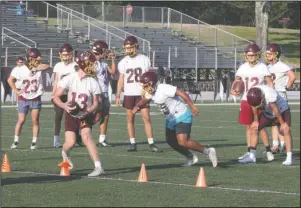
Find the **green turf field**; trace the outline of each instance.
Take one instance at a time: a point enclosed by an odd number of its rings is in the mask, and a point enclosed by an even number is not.
[[[58,175],[60,169],[57,165],[61,162],[61,150],[52,148],[52,127],[54,112],[52,108],[44,108],[41,115],[41,131],[37,150],[30,150],[31,136],[32,132],[31,123],[29,119],[25,123],[20,141],[20,150],[9,150],[13,140],[13,135],[16,118],[16,108],[2,108],[2,124],[1,131],[3,152],[7,153],[13,171],[9,173],[2,173],[2,206],[24,206],[28,207],[41,206],[71,206],[75,207],[98,206],[117,206],[121,207],[136,206],[167,206],[171,207],[204,206],[285,206],[296,207],[300,205],[300,105],[292,105],[292,131],[294,139],[294,165],[287,167],[281,166],[286,156],[276,153],[274,162],[267,162],[263,153],[264,149],[262,144],[258,145],[257,164],[242,165],[237,163],[237,158],[246,152],[244,127],[237,125],[239,106],[218,106],[211,105],[199,106],[200,114],[194,121],[192,138],[205,144],[216,148],[219,159],[219,164],[217,168],[213,168],[209,160],[200,154],[198,164],[187,169],[180,166],[186,161],[181,155],[174,151],[165,143],[164,135],[164,118],[158,112],[156,107],[152,108],[152,119],[154,131],[154,138],[159,147],[163,149],[163,153],[153,153],[149,151],[144,132],[143,123],[139,114],[136,120],[136,140],[138,144],[138,152],[130,153],[126,151],[129,143],[127,134],[125,114],[123,109],[113,107],[111,119],[109,123],[108,138],[110,142],[115,144],[115,147],[99,148],[100,156],[106,172],[103,176],[95,178],[87,178],[86,175],[92,171],[94,166],[85,147],[77,147],[72,150],[71,157],[74,164],[74,168],[70,177],[63,177]],[[194,187],[200,168],[204,167],[209,188],[203,189]],[[149,180],[149,183],[136,183],[142,163],[145,163]],[[98,130],[94,126],[93,133],[94,140],[98,140]]]

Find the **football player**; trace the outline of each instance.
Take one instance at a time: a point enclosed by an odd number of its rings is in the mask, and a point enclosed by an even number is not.
[[[99,140],[97,144],[97,146],[102,147],[104,147],[113,146],[107,142],[106,138],[107,126],[108,124],[110,107],[111,103],[110,103],[108,90],[110,87],[109,82],[110,84],[110,74],[115,74],[116,70],[115,58],[115,54],[114,53],[110,53],[109,48],[106,42],[98,40],[99,41],[95,41],[92,47],[92,51],[96,57],[97,62],[96,71],[96,76],[102,92],[101,97],[102,100],[101,113],[100,112],[101,117],[99,127]],[[105,59],[110,59],[111,65],[110,67],[106,62]]]
[[[258,141],[258,133],[265,129],[264,128],[273,126],[275,125],[280,127],[280,132],[284,137],[286,148],[286,154],[287,152],[286,160],[281,164],[286,165],[291,165],[292,163],[291,133],[290,129],[291,119],[290,109],[288,103],[283,97],[279,96],[276,90],[264,85],[250,88],[247,94],[247,101],[252,108],[254,116],[254,120],[251,125],[251,139],[250,154],[241,162],[246,163],[256,163],[256,148]]]
[[[94,117],[95,112],[99,106],[99,103],[101,91],[99,85],[94,77],[95,73],[96,57],[91,51],[86,51],[79,54],[76,61],[79,67],[78,71],[69,74],[59,81],[58,87],[55,91],[53,100],[56,105],[65,110],[65,142],[62,151],[62,156],[64,161],[68,161],[70,165],[70,169],[72,169],[73,165],[68,153],[76,143],[76,133],[80,131],[83,142],[87,148],[92,159],[95,165],[95,170],[87,176],[97,176],[103,173],[104,171],[101,164],[97,148],[91,136],[91,130],[92,126],[95,122]],[[62,102],[61,97],[66,89],[68,91],[67,102]],[[69,114],[75,109],[78,104],[80,111],[77,115]],[[75,107],[70,105],[75,102]]]
[[[269,86],[273,88],[273,82],[271,78],[271,75],[266,65],[260,61],[261,50],[258,45],[254,44],[249,44],[245,50],[245,54],[246,63],[242,64],[239,68],[236,73],[234,81],[232,85],[231,95],[238,96],[242,95],[240,106],[239,119],[239,123],[246,126],[246,133],[248,152],[242,156],[237,159],[242,160],[249,155],[250,151],[250,147],[251,143],[250,144],[251,125],[253,121],[253,112],[251,107],[248,103],[246,97],[248,90],[252,87],[258,86],[262,84],[266,81]],[[266,149],[266,154],[269,162],[270,161],[274,160],[274,156],[271,152],[267,133],[265,130],[260,132],[263,143]],[[232,88],[235,84],[236,80],[242,80],[244,84],[244,92],[237,92]]]
[[[55,91],[58,86],[58,82],[65,76],[71,73],[76,71],[75,67],[77,66],[76,62],[73,62],[73,54],[74,50],[70,44],[66,43],[60,48],[59,53],[61,61],[56,64],[53,69],[54,77],[53,87],[51,97],[51,101],[53,98],[54,93],[55,95]],[[54,130],[54,141],[53,146],[57,148],[61,147],[60,140],[60,135],[59,137],[61,127],[61,123],[64,111],[64,109],[60,108],[56,105],[54,104],[55,115]],[[62,102],[66,102],[67,100],[67,92],[65,91],[62,96],[61,98]]]
[[[138,40],[133,36],[128,36],[124,41],[124,48],[126,56],[118,63],[118,69],[120,73],[119,77],[116,97],[115,101],[117,106],[120,106],[120,97],[122,89],[124,89],[124,93],[123,106],[126,110],[127,116],[127,127],[131,145],[128,151],[137,151],[137,147],[135,142],[135,138],[134,121],[135,116],[132,112],[133,107],[141,100],[141,93],[140,78],[143,73],[149,70],[151,66],[150,59],[146,56],[142,54],[138,53]],[[150,117],[149,105],[142,107],[140,113],[144,122],[146,136],[148,137],[148,141],[151,151],[156,152],[160,152],[160,150],[154,143],[153,139],[151,122]]]
[[[29,110],[31,110],[31,114],[33,129],[33,134],[32,141],[30,149],[37,149],[37,140],[39,133],[40,126],[39,123],[39,116],[41,108],[41,97],[43,93],[42,71],[48,69],[50,65],[42,64],[42,57],[40,51],[36,48],[29,48],[26,52],[26,63],[20,68],[14,68],[11,73],[9,79],[8,77],[8,82],[11,88],[16,94],[18,97],[18,119],[16,124],[15,131],[14,141],[10,149],[14,149],[18,148],[19,142],[19,138],[21,133],[22,127],[24,123]],[[18,89],[16,86],[16,83],[19,83]]]
[[[192,102],[191,97],[182,90],[174,86],[167,84],[160,84],[158,81],[157,74],[151,70],[142,74],[140,81],[143,87],[142,94],[142,98],[135,106],[132,111],[133,114],[140,110],[152,100],[156,104],[157,104],[166,119],[166,142],[174,149],[181,154],[182,154],[189,160],[182,166],[186,167],[190,166],[198,162],[198,157],[189,150],[191,150],[203,153],[211,160],[213,167],[216,167],[218,163],[215,148],[208,148],[194,140],[190,138],[192,123],[192,116],[197,116],[199,112],[195,105]],[[185,105],[189,105],[189,108]]]
[[[267,46],[265,54],[265,58],[267,63],[269,64],[268,67],[269,70],[272,75],[273,83],[274,81],[275,88],[280,96],[282,96],[286,101],[287,99],[287,94],[286,90],[290,88],[293,84],[296,79],[296,77],[291,67],[284,63],[280,60],[281,53],[281,49],[279,45],[274,43],[272,43]],[[285,153],[284,138],[279,132],[278,126],[272,126],[272,137],[273,141],[272,152],[275,153],[279,151]],[[280,140],[280,150],[279,147],[279,142],[278,137]]]

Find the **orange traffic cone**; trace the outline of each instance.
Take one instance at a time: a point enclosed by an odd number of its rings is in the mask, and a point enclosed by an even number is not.
[[[137,181],[140,182],[148,182],[148,177],[146,171],[145,165],[146,164],[142,163],[140,173]]]
[[[1,172],[11,172],[11,169],[7,154],[5,154],[3,160],[1,170]]]
[[[61,162],[58,166],[59,166],[61,167],[60,176],[70,176],[70,169],[69,171],[70,164],[66,161]]]
[[[206,178],[204,170],[203,166],[202,168],[201,166],[200,171],[197,179],[196,186],[196,187],[205,188],[207,188]]]

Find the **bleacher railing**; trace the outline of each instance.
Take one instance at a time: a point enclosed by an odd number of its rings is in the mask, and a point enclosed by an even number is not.
[[[153,27],[170,28],[176,31],[178,31],[185,35],[193,36],[193,40],[202,44],[215,47],[244,47],[252,42],[248,40],[231,33],[225,30],[221,29],[221,26],[214,26],[183,13],[173,9],[165,7],[152,7],[132,6],[132,14],[127,12],[126,6],[104,5],[100,3],[99,5],[66,4],[66,6],[80,13],[89,15],[102,21],[105,21],[112,25],[120,27],[133,26],[137,26],[153,28]]]
[[[22,45],[27,47],[28,48],[32,47],[36,47],[36,42],[12,30],[7,28],[8,27],[2,27],[2,47],[4,44],[4,42],[6,39],[7,38],[11,39]]]

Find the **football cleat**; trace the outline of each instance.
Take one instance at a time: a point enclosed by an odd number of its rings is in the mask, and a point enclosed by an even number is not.
[[[95,169],[93,170],[94,171],[89,174],[88,173],[88,177],[95,177],[100,175],[104,173],[104,169],[100,166],[101,167],[95,167]]]
[[[114,146],[110,144],[105,141],[101,143],[98,142],[96,145],[98,147],[112,147]]]
[[[281,164],[288,166],[292,165],[292,160],[291,159],[287,159]]]
[[[244,158],[239,160],[239,163],[245,164],[248,163],[256,163],[256,158],[251,158],[251,156],[249,155],[245,157]]]
[[[134,152],[137,151],[137,146],[134,142],[133,144],[131,144],[129,149],[126,151],[130,152]]]
[[[241,160],[248,156],[249,156],[249,154],[251,153],[247,152],[246,153],[238,158],[238,160]]]
[[[17,149],[19,144],[19,142],[15,142],[11,145],[11,149]]]
[[[155,152],[162,152],[162,150],[161,150],[154,144],[150,144],[149,147],[150,147],[150,151]]]
[[[193,156],[192,158],[186,158],[188,159],[187,162],[182,165],[182,167],[189,167],[197,163],[198,161],[198,157],[194,154],[192,152]]]
[[[274,160],[274,156],[272,152],[266,152],[267,160],[269,161],[273,161]]]
[[[32,142],[34,143],[31,143],[31,145],[30,149],[33,150],[37,148],[37,147],[36,143]]]
[[[216,167],[218,162],[216,154],[215,148],[209,148],[209,152],[207,156],[209,158],[212,163],[213,167]]]

